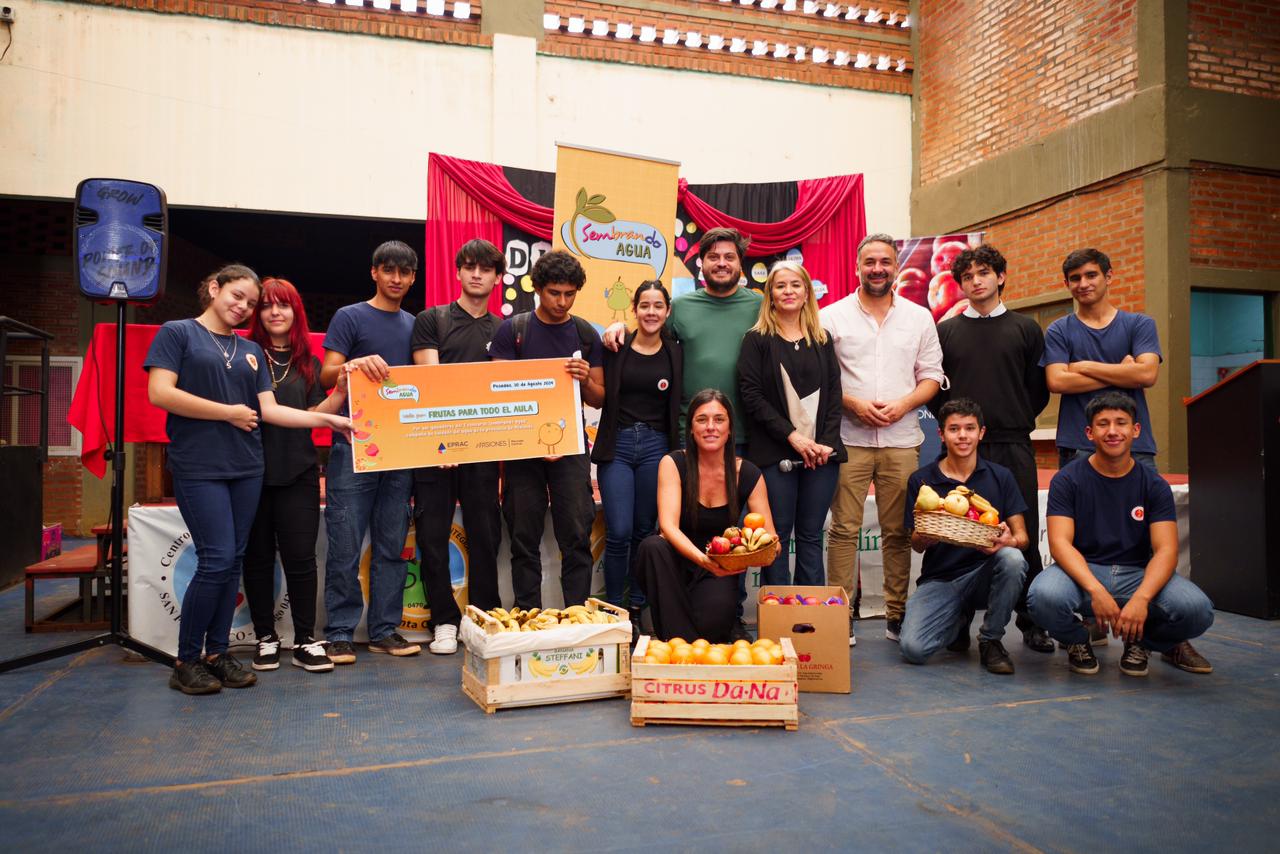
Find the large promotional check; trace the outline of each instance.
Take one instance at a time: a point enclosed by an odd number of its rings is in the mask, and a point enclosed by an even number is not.
[[[584,453],[585,445],[579,384],[566,373],[564,359],[541,359],[390,368],[391,376],[379,385],[356,371],[350,375],[353,465],[357,473],[454,464]]]

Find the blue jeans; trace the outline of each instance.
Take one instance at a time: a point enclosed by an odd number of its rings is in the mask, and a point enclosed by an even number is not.
[[[183,597],[178,640],[178,661],[186,663],[200,660],[202,650],[209,655],[219,655],[227,650],[246,546],[257,510],[262,481],[262,474],[247,478],[210,480],[173,477],[177,504],[190,533],[197,557],[197,567]]]
[[[1175,573],[1150,603],[1141,641],[1142,646],[1158,652],[1167,652],[1182,642],[1201,636],[1214,622],[1213,605],[1207,596],[1191,581]],[[1060,566],[1047,567],[1033,582],[1028,594],[1028,603],[1033,619],[1053,637],[1064,644],[1086,643],[1090,634],[1076,614],[1092,615],[1090,598]],[[1095,564],[1089,563],[1089,570],[1121,607],[1127,603],[1144,579],[1145,567]]]
[[[606,542],[604,558],[605,597],[611,604],[626,607],[625,592],[630,579],[630,603],[632,607],[644,606],[645,598],[636,581],[633,570],[633,559],[642,540],[655,531],[657,512],[656,491],[659,463],[669,449],[669,437],[640,422],[620,429],[617,434],[613,461],[597,465],[597,476],[606,527]]]
[[[788,562],[793,529],[795,542],[795,585],[824,585],[826,576],[822,552],[822,539],[827,515],[832,503],[839,477],[839,463],[829,462],[813,469],[798,467],[784,474],[776,464],[764,468],[762,472],[766,485],[773,522],[781,545],[781,551],[773,564],[763,569],[762,584],[787,585],[792,583]]]
[[[363,596],[358,577],[363,537],[367,529],[371,543],[367,628],[370,641],[379,641],[397,631],[401,623],[407,566],[402,554],[406,544],[410,515],[409,500],[412,488],[412,470],[357,474],[352,471],[352,450],[349,444],[334,442],[327,470],[325,519],[328,547],[325,574],[326,637],[331,641],[351,641],[364,606]]]
[[[985,616],[978,635],[981,641],[1001,640],[1021,592],[1027,568],[1027,561],[1021,552],[1011,547],[1003,547],[976,568],[954,580],[919,583],[907,602],[899,637],[900,652],[907,662],[922,665],[933,653],[953,640],[967,614],[985,608]]]
[[[1059,461],[1059,470],[1075,459],[1089,457],[1095,452],[1091,449],[1077,449],[1058,447]],[[1135,462],[1144,465],[1153,472],[1159,473],[1155,460],[1155,454],[1131,452],[1131,455]]]

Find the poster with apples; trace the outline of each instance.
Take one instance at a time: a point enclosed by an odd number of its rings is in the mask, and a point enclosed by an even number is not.
[[[895,293],[930,310],[936,322],[961,314],[969,305],[951,271],[952,262],[965,249],[978,247],[983,241],[984,231],[926,237],[916,237],[897,241],[899,271],[895,284]]]

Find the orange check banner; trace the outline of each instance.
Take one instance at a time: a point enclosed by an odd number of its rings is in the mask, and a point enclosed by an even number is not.
[[[353,459],[355,473],[584,453],[585,447],[579,384],[568,376],[563,359],[542,359],[393,367],[389,379],[378,385],[357,372],[350,374]]]

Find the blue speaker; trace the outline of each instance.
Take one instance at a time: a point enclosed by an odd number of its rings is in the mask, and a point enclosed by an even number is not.
[[[77,187],[74,216],[74,268],[77,286],[84,296],[100,301],[155,302],[164,295],[167,260],[166,248],[168,224],[166,196],[162,190],[151,184],[127,180],[94,178],[82,181]]]

